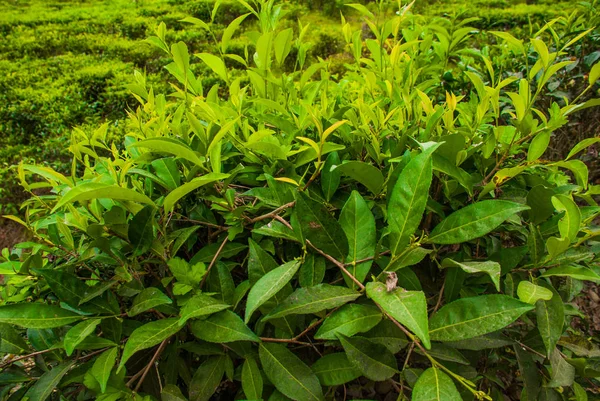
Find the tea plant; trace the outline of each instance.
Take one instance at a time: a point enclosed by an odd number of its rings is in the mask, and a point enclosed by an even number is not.
[[[573,303],[587,282],[599,283],[597,227],[599,185],[589,184],[587,166],[577,156],[600,139],[590,138],[575,145],[564,161],[543,158],[553,132],[567,123],[569,117],[600,102],[560,99],[546,107],[539,106],[548,84],[572,62],[562,59],[565,51],[582,40],[588,31],[548,45],[540,32],[528,41],[497,31],[498,43],[476,49],[471,20],[423,19],[404,6],[391,18],[381,18],[359,3],[350,6],[364,16],[368,36],[341,17],[349,60],[342,75],[331,75],[328,61],[306,59],[308,26],[280,29],[284,9],[273,1],[239,2],[248,12],[233,20],[219,38],[209,21],[186,17],[191,29],[203,30],[215,41],[217,52],[192,54],[184,42],[168,42],[164,23],[149,40],[169,58],[170,92],[156,91],[139,72],[129,88],[140,105],[130,112],[124,144],[108,144],[106,124],[93,131],[75,130],[71,138],[72,170],[69,176],[45,167],[21,163],[18,178],[32,197],[23,204],[24,218],[9,217],[27,227],[35,239],[3,252],[0,321],[3,399],[133,400],[286,399],[538,400],[589,399],[597,388],[599,348],[572,320],[584,316]],[[258,30],[245,32],[256,52],[230,53],[231,41],[245,21],[254,19]],[[205,88],[193,65],[202,63],[219,77],[219,83]],[[527,68],[515,74],[498,61],[509,56]],[[600,64],[593,65],[584,92],[594,92]],[[229,67],[231,61],[243,66],[242,73]]]

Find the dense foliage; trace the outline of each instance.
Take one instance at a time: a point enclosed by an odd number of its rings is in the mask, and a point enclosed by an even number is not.
[[[307,57],[309,26],[285,27],[282,6],[269,1],[237,2],[245,13],[232,19],[219,36],[212,30],[218,6],[204,20],[189,16],[181,22],[213,39],[215,52],[194,52],[182,41],[170,40],[165,23],[148,40],[168,61],[169,85],[153,86],[140,71],[128,88],[139,105],[129,113],[122,144],[107,141],[107,125],[74,131],[69,149],[72,154],[70,174],[23,162],[18,168],[19,180],[32,197],[23,204],[23,217],[9,217],[29,228],[34,239],[3,252],[1,262],[0,351],[6,354],[0,375],[4,400],[191,400],[228,399],[309,400],[337,399],[434,400],[585,400],[594,398],[600,371],[599,347],[573,319],[586,316],[573,303],[588,282],[599,283],[597,228],[599,186],[590,183],[584,155],[600,138],[590,138],[576,144],[562,161],[545,158],[553,133],[595,106],[600,66],[593,58],[578,66],[571,54],[582,50],[591,34],[589,14],[582,13],[548,23],[524,41],[504,31],[489,31],[484,45],[475,41],[474,19],[421,18],[406,5],[394,13],[350,5],[365,21],[359,28],[342,18],[342,44],[349,56],[338,70],[332,61]],[[243,32],[252,45],[233,53],[231,42],[249,20],[258,30]],[[564,79],[575,68],[581,68],[581,88]],[[208,68],[217,78],[208,86],[195,71]]]

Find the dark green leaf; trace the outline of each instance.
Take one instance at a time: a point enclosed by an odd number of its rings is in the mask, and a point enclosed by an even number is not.
[[[340,216],[340,224],[346,235],[349,247],[349,253],[346,261],[353,264],[347,268],[350,272],[358,281],[363,282],[368,275],[372,262],[371,260],[360,263],[357,262],[364,259],[373,257],[375,253],[376,239],[376,231],[375,220],[367,204],[357,191],[353,191],[342,209]],[[347,285],[351,288],[355,288],[356,284],[348,277],[344,275]]]
[[[359,304],[347,304],[342,307],[328,316],[313,337],[316,339],[322,339],[333,340],[337,339],[336,333],[341,333],[350,337],[355,334],[369,331],[381,321],[382,315],[378,308]]]
[[[87,320],[79,323],[70,329],[66,334],[64,338],[64,345],[67,355],[70,356],[73,352],[76,346],[81,343],[84,339],[94,332],[96,328],[101,321],[101,319],[93,319],[91,320]]]
[[[187,301],[180,311],[180,317],[179,324],[182,325],[190,319],[213,314],[231,307],[230,305],[223,303],[205,294],[197,294]]]
[[[341,226],[329,213],[321,204],[309,198],[303,193],[298,193],[295,207],[304,237],[321,250],[342,262],[348,254],[348,241]]]
[[[152,205],[147,205],[137,213],[129,224],[128,233],[128,238],[132,245],[134,256],[138,256],[141,255],[149,250],[154,239],[154,216],[157,209]]]
[[[361,371],[355,367],[348,359],[345,353],[335,353],[326,355],[317,360],[311,367],[311,368],[323,386],[332,386],[341,385],[356,379],[362,375]]]
[[[546,290],[551,292],[552,296],[549,300],[540,300],[535,304],[536,308],[537,326],[547,351],[549,357],[555,350],[556,345],[563,332],[563,328],[565,315],[563,302],[559,294],[549,285],[540,280],[540,283]]]
[[[242,387],[246,396],[247,400],[258,400],[262,399],[263,386],[263,382],[262,377],[259,366],[254,358],[249,358],[245,360],[242,369]]]
[[[337,152],[331,152],[328,156],[323,166],[321,174],[321,184],[322,190],[326,200],[330,201],[333,195],[336,191],[339,186],[341,174],[339,170],[334,168],[341,163],[340,159]]]
[[[349,161],[335,167],[335,170],[341,174],[348,176],[362,184],[375,195],[379,194],[383,188],[384,178],[380,169],[370,164],[359,161]]]
[[[327,284],[320,284],[316,286],[305,288],[300,288],[295,291],[269,314],[263,320],[269,320],[295,314],[305,314],[316,313],[328,309],[332,309],[354,300],[360,296],[361,294],[351,289],[339,286],[334,286]]]
[[[0,306],[0,323],[6,323],[30,329],[45,329],[63,326],[74,322],[83,318],[82,316],[53,305],[48,305],[37,303],[24,303],[18,304]]]
[[[30,401],[45,401],[51,394],[57,386],[65,374],[70,370],[73,365],[73,362],[65,362],[55,367],[43,374],[27,392],[24,397]]]
[[[455,341],[475,337],[504,328],[517,319],[524,313],[533,309],[532,305],[527,304],[505,295],[492,294],[460,299],[444,306],[435,314],[431,318],[429,324],[429,332],[431,340],[442,341]]]
[[[529,207],[513,202],[501,200],[487,200],[472,204],[453,213],[436,226],[430,235],[427,241],[431,243],[440,244],[453,244],[467,241],[481,237],[495,229],[508,218],[516,213],[529,209]]]
[[[338,333],[338,337],[345,351],[348,360],[368,378],[375,381],[381,381],[389,379],[398,372],[397,363],[393,354],[384,346],[363,337],[347,337]]]
[[[278,267],[277,263],[270,254],[269,254],[253,240],[249,238],[248,243],[249,243],[248,264],[248,278],[253,286],[259,279],[272,270]]]
[[[132,317],[160,305],[171,304],[172,300],[162,292],[158,289],[153,287],[145,289],[136,296],[130,309],[127,313],[129,317]]]
[[[412,398],[413,401],[463,401],[451,378],[437,368],[429,368],[420,376],[413,389]]]
[[[387,291],[385,283],[371,282],[366,285],[367,291],[367,295],[379,305],[391,316],[414,333],[422,340],[426,348],[430,348],[430,344],[427,315],[427,305],[424,293],[421,291],[409,291],[399,288],[392,291]]]
[[[20,354],[29,349],[29,347],[23,338],[21,334],[16,331],[13,327],[8,324],[0,323],[0,352],[7,353],[16,354]]]
[[[315,286],[322,283],[325,273],[326,268],[324,259],[320,257],[316,257],[314,254],[310,254],[305,257],[305,259],[300,268],[298,278],[299,282],[302,287],[310,287]]]
[[[225,372],[226,361],[227,355],[209,357],[196,371],[189,385],[189,391],[190,401],[208,401],[214,393],[219,385]]]
[[[259,355],[265,374],[277,389],[282,393],[293,400],[304,401],[320,401],[324,399],[319,381],[313,372],[303,361],[282,345],[271,343],[262,343],[259,348]]]
[[[196,321],[192,322],[191,327],[193,334],[197,337],[205,341],[217,343],[226,343],[236,341],[247,341],[260,342],[260,339],[246,326],[241,318],[235,313],[229,310],[225,310],[210,316],[207,320]]]

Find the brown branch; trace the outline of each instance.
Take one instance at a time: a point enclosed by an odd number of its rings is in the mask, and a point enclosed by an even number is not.
[[[322,318],[321,318],[312,324],[304,330],[299,334],[293,338],[293,340],[297,340],[302,337],[310,331],[315,327],[322,323],[322,322],[334,312],[340,308],[341,307],[336,307],[328,313]]]
[[[200,283],[199,288],[202,288],[203,285],[207,279],[210,272],[215,263],[218,258],[218,257],[225,245],[228,241],[228,236],[226,236],[214,256],[201,282]]]
[[[307,239],[307,244],[311,246],[315,251],[333,263],[356,284],[362,292],[366,287],[359,281],[345,268],[344,264],[338,261],[338,260],[327,254],[315,246]]]
[[[247,224],[252,224],[265,219],[273,218],[281,212],[285,210],[294,206],[295,205],[295,201],[294,201],[283,205],[272,211],[268,213],[251,219],[247,219]]]
[[[285,219],[278,215],[275,215],[273,218],[278,221],[285,225],[288,228],[293,231],[293,228],[290,223],[285,220]]]
[[[143,373],[134,390],[134,392],[137,392],[144,381],[150,369],[158,358],[164,349],[170,337],[164,340],[163,340],[151,360],[147,365],[143,372]]]
[[[353,262],[344,263],[344,266],[351,266],[355,264],[359,264],[364,262],[374,260],[380,257],[390,253],[389,249],[378,254],[371,257],[364,258]]]
[[[55,349],[47,349],[45,350],[39,351],[18,357],[4,363],[0,364],[0,369],[2,369],[16,362],[21,360],[30,358],[38,355],[57,350]]]
[[[313,344],[305,342],[302,342],[295,339],[284,339],[274,338],[264,337],[260,337],[260,340],[264,342],[285,343],[292,344],[296,344],[308,346],[313,347]]]

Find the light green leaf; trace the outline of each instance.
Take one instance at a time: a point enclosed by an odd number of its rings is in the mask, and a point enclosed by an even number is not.
[[[600,137],[596,137],[594,138],[588,138],[581,141],[576,145],[575,145],[569,153],[565,160],[567,160],[571,158],[584,149],[596,143],[600,142]],[[600,68],[600,62],[595,65]]]
[[[324,252],[342,262],[348,254],[349,247],[347,238],[341,226],[320,203],[309,198],[303,191],[297,194],[295,207],[304,237]]]
[[[590,86],[594,85],[600,76],[600,62],[597,62],[590,70],[588,77],[588,81]]]
[[[189,391],[190,401],[208,401],[214,393],[219,385],[225,372],[227,356],[223,355],[211,356],[197,369],[189,385]]]
[[[305,314],[316,313],[328,309],[332,309],[354,300],[360,296],[361,294],[351,289],[344,287],[325,284],[320,284],[316,286],[305,288],[299,288],[295,291],[272,311],[272,312],[262,320],[265,321],[294,314]]]
[[[427,304],[425,296],[422,291],[407,291],[401,288],[398,288],[392,291],[387,291],[385,283],[375,282],[369,282],[366,287],[368,296],[372,299],[391,316],[400,323],[405,326],[421,339],[426,348],[431,348],[429,335],[427,315]]]
[[[117,201],[129,201],[147,204],[154,205],[153,201],[145,195],[137,192],[131,189],[125,188],[119,186],[93,182],[87,182],[79,185],[73,188],[65,194],[62,197],[52,210],[51,213],[53,213],[60,208],[68,203],[72,203],[78,201],[83,201],[95,199],[109,199]]]
[[[217,173],[209,173],[203,176],[195,178],[189,182],[180,186],[176,189],[168,194],[165,198],[163,204],[165,212],[171,211],[176,203],[182,198],[198,188],[205,185],[216,181],[223,180],[229,177],[229,174]]]
[[[72,323],[83,318],[82,316],[56,306],[37,303],[22,303],[18,304],[6,305],[0,306],[0,323],[5,323],[31,329],[45,329],[59,327]]]
[[[127,360],[137,352],[154,346],[166,339],[177,333],[181,328],[178,323],[178,318],[165,318],[167,319],[158,320],[147,323],[139,327],[133,331],[124,347],[123,352],[117,372],[121,370],[124,367]]]
[[[372,264],[371,260],[356,264],[356,262],[367,258],[371,258],[375,255],[376,239],[376,230],[375,219],[367,204],[357,191],[353,191],[344,206],[340,214],[339,222],[348,240],[349,250],[347,261],[353,264],[347,268],[353,276],[360,282],[364,281],[368,274]],[[347,285],[351,288],[355,288],[356,283],[344,274]]]
[[[167,304],[171,304],[172,300],[166,295],[157,288],[152,287],[142,290],[134,299],[133,304],[127,313],[130,318],[157,306]]]
[[[496,288],[497,291],[500,291],[500,281],[501,267],[499,263],[491,261],[477,262],[457,262],[451,259],[447,258],[442,261],[442,267],[446,268],[449,267],[458,267],[467,273],[473,274],[480,273],[484,273],[489,275]]]
[[[186,323],[190,319],[213,314],[224,310],[232,306],[224,303],[223,303],[207,295],[201,293],[195,295],[185,303],[185,305],[181,308],[179,324],[182,325]]]
[[[258,400],[262,399],[263,386],[263,382],[262,377],[259,366],[254,358],[247,358],[244,363],[242,369],[242,387],[245,395],[248,400]]]
[[[342,174],[348,176],[363,185],[375,195],[379,194],[383,188],[384,178],[380,169],[368,163],[357,161],[348,161],[336,167],[334,171],[337,171]]]
[[[259,279],[251,288],[248,296],[245,315],[245,323],[248,323],[253,313],[257,309],[281,290],[291,279],[296,273],[300,266],[300,261],[292,261],[270,271]]]
[[[274,41],[275,54],[276,58],[278,64],[281,65],[290,52],[292,44],[293,30],[292,28],[288,28],[278,33]]]
[[[432,179],[432,171],[433,167],[431,157],[437,146],[433,146],[424,152],[413,158],[401,172],[395,184],[389,200],[388,211],[388,223],[391,234],[390,239],[390,249],[394,256],[400,254],[406,247],[410,240],[410,236],[414,234],[420,224],[427,202],[429,190]]]
[[[442,307],[439,311],[430,318],[429,325],[430,338],[435,341],[456,341],[475,337],[504,328],[516,320],[524,313],[533,309],[532,305],[527,304],[505,295],[491,294],[459,299]]]
[[[340,183],[341,172],[335,167],[341,163],[339,156],[337,152],[331,152],[328,156],[323,166],[321,174],[321,184],[322,190],[326,200],[329,202],[338,188]]]
[[[348,359],[345,353],[341,352],[324,355],[311,366],[311,368],[319,380],[322,386],[335,386],[344,384],[356,379],[362,375],[362,372],[353,365]]]
[[[507,219],[516,213],[529,209],[529,207],[518,203],[501,200],[487,200],[472,204],[453,213],[435,227],[426,242],[437,244],[452,244],[464,242],[481,237],[495,229]]]
[[[534,305],[538,300],[550,300],[553,295],[552,291],[540,286],[534,284],[525,280],[518,283],[517,294],[520,300],[527,303]]]
[[[302,401],[321,401],[324,399],[320,383],[317,377],[309,367],[299,358],[284,346],[279,344],[269,343],[261,343],[259,349],[259,355],[265,374],[277,389],[282,393],[293,400]]]
[[[95,361],[90,371],[93,377],[97,380],[100,385],[102,394],[106,392],[107,383],[110,376],[112,370],[116,362],[118,350],[116,347],[114,347],[102,353]]]
[[[187,145],[180,141],[172,138],[149,138],[129,145],[130,148],[141,147],[148,149],[154,152],[171,154],[176,157],[185,159],[198,166],[204,165],[205,159],[204,157],[200,156]]]
[[[348,337],[338,333],[338,337],[345,351],[348,360],[368,378],[375,381],[383,381],[388,379],[397,373],[398,369],[395,356],[384,346],[363,337]]]
[[[350,337],[358,333],[366,332],[373,328],[381,321],[382,315],[378,308],[359,304],[347,304],[342,307],[327,317],[314,336],[315,339],[337,340],[336,333],[341,333]]]
[[[192,332],[195,336],[202,340],[215,343],[225,343],[237,341],[247,341],[260,342],[260,338],[248,328],[237,314],[229,310],[224,310],[211,316],[205,320],[200,320],[192,322],[191,326]]]
[[[29,401],[45,401],[51,394],[57,386],[65,374],[71,369],[73,362],[65,362],[53,368],[42,375],[36,382],[26,393],[23,397]]]
[[[540,158],[546,150],[550,142],[550,131],[543,131],[535,136],[531,142],[529,146],[527,157],[527,162],[532,162]]]
[[[84,340],[88,336],[94,332],[97,326],[101,321],[101,319],[93,319],[91,320],[87,320],[79,323],[70,329],[66,334],[64,338],[64,345],[67,355],[67,356],[71,356],[76,346]]]
[[[238,28],[245,19],[251,13],[247,13],[239,16],[231,22],[223,32],[221,40],[221,49],[222,53],[226,53],[228,48],[229,43],[233,35]]]
[[[196,54],[200,59],[220,77],[223,81],[228,82],[227,68],[225,64],[222,59],[216,56],[209,53],[199,53],[201,54]]]
[[[547,270],[541,277],[561,276],[566,277],[570,277],[578,280],[589,281],[600,283],[600,276],[592,270],[581,266],[575,265],[564,265]]]
[[[562,238],[569,238],[571,242],[575,240],[579,231],[581,224],[581,213],[578,206],[575,203],[570,197],[563,195],[556,195],[552,197],[552,203],[557,211],[565,213],[564,217],[559,221],[558,226],[560,234]]]
[[[421,374],[413,389],[412,398],[413,401],[463,401],[451,378],[449,377],[439,369],[435,368],[430,368]]]

